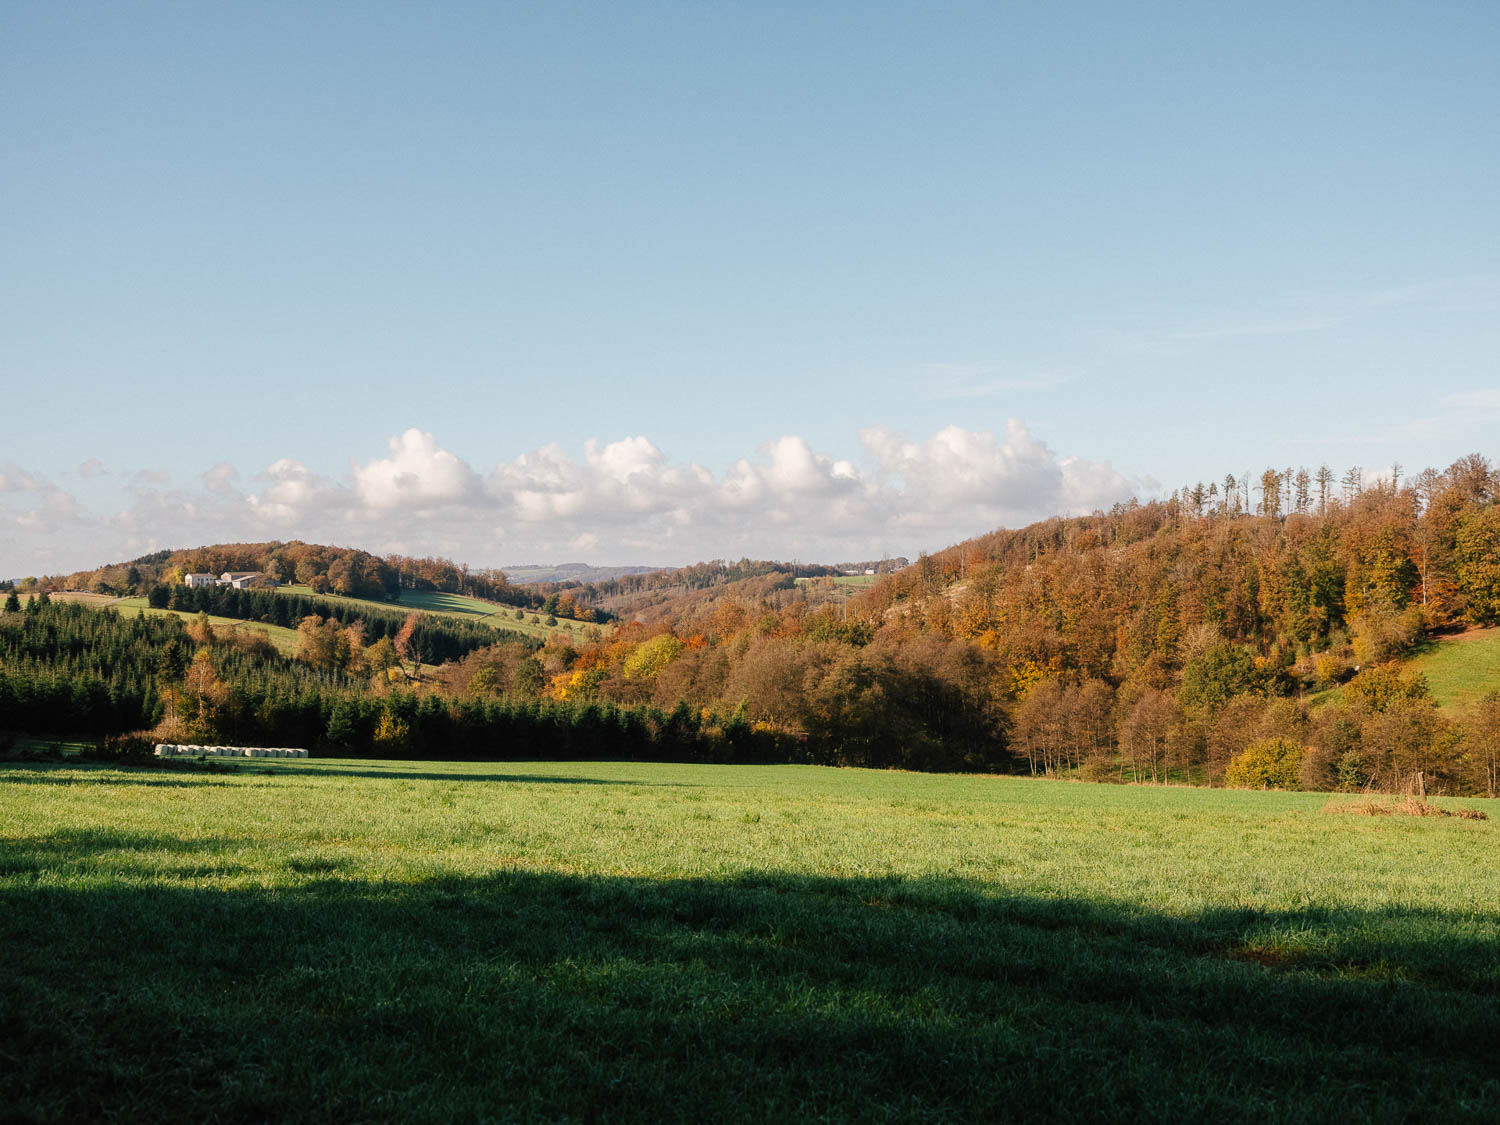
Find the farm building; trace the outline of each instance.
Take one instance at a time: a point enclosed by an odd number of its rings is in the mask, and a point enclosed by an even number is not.
[[[211,574],[189,574],[184,576],[184,585],[191,587],[220,586],[230,586],[236,589],[245,589],[255,587],[274,587],[278,584],[276,580],[261,572],[225,572],[216,578]]]

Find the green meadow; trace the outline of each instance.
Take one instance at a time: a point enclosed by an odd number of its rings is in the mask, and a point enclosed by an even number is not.
[[[620,763],[414,763],[310,759],[216,769],[0,762],[0,1104],[20,1120],[906,1120],[1493,1120],[1500,1101],[1500,803],[1469,800],[1491,820],[1337,815],[1325,795],[1140,787],[781,766],[729,767]]]

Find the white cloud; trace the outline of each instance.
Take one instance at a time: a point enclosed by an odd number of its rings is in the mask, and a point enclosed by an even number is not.
[[[265,484],[260,494],[248,496],[247,502],[253,514],[268,522],[287,523],[346,503],[345,491],[330,480],[313,474],[302,462],[284,458],[273,463],[257,477]]]
[[[133,505],[110,516],[90,515],[67,495],[11,464],[0,475],[0,489],[37,493],[20,531],[41,533],[71,519],[77,524],[71,569],[127,557],[127,546],[296,537],[406,553],[443,553],[480,565],[577,558],[666,564],[733,555],[836,560],[938,548],[968,536],[1062,512],[1088,511],[1127,498],[1140,485],[1106,465],[1058,456],[1017,420],[999,434],[950,426],[919,440],[883,426],[859,432],[860,457],[842,458],[816,449],[801,435],[782,434],[718,474],[699,464],[674,460],[644,435],[584,443],[581,458],[552,443],[499,462],[485,475],[430,434],[413,428],[389,441],[389,456],[351,464],[344,481],[320,475],[298,460],[283,457],[243,482],[234,466],[218,464],[201,475],[192,491],[155,488],[146,473],[134,473]],[[5,561],[12,569],[42,555],[34,549]],[[49,559],[63,550],[60,539],[48,545]]]
[[[456,455],[439,447],[433,435],[413,428],[389,440],[392,457],[372,461],[362,466],[353,463],[351,469],[355,491],[366,506],[378,512],[413,507],[427,508],[477,498],[480,492],[478,476]]]

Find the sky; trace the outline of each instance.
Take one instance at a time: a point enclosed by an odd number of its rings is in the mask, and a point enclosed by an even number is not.
[[[0,7],[0,578],[77,570],[171,546],[297,538],[495,566],[564,562],[670,565],[723,556],[847,562],[935,549],[978,533],[1275,466],[1443,467],[1468,452],[1500,455],[1500,4],[1478,3],[591,3],[6,4]]]

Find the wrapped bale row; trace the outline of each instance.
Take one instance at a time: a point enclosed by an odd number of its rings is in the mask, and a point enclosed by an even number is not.
[[[305,758],[309,756],[306,749],[192,745],[163,743],[155,745],[155,755],[159,757],[189,756],[194,757],[208,756],[227,757],[288,757]]]

